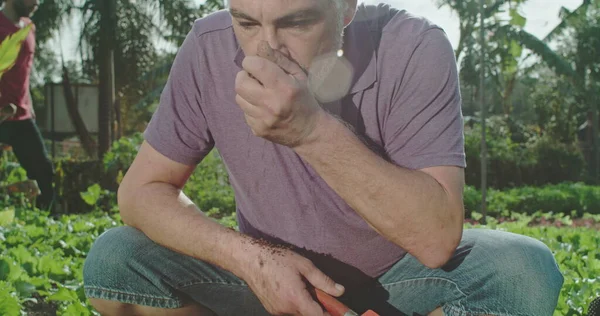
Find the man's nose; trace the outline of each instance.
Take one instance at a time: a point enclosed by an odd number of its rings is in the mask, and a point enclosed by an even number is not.
[[[262,40],[266,41],[272,49],[276,50],[280,50],[282,46],[282,42],[276,29],[272,27],[267,27],[263,28],[263,36]]]
[[[263,30],[262,40],[266,41],[273,50],[276,50],[283,54],[284,56],[289,57],[290,53],[284,42],[281,38],[281,35],[276,32],[276,31],[271,29],[265,28],[264,32]]]

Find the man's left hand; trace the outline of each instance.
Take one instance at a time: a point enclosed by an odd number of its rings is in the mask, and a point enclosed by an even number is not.
[[[270,141],[293,148],[312,141],[316,138],[315,131],[319,120],[326,114],[309,90],[307,75],[301,67],[278,51],[271,49],[267,42],[260,42],[257,56],[247,56],[242,63],[243,70],[238,73],[235,84],[236,101],[245,114],[246,121],[254,134]]]

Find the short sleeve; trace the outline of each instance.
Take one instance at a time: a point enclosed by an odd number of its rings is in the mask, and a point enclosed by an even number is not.
[[[403,75],[399,76],[384,127],[384,144],[386,153],[393,162],[400,166],[411,169],[419,169],[437,166],[453,166],[466,167],[464,148],[464,132],[458,72],[452,47],[444,32],[437,27],[426,31],[417,39]]]
[[[202,67],[199,39],[192,30],[187,36],[176,56],[165,87],[161,95],[159,106],[153,115],[144,133],[145,140],[156,150],[171,160],[188,165],[196,165],[209,153],[215,145],[202,109],[202,102],[200,90],[203,78],[201,79]]]

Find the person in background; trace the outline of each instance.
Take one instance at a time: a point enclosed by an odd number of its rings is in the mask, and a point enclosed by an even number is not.
[[[37,206],[42,209],[51,208],[55,197],[53,186],[54,171],[52,163],[48,156],[41,134],[37,126],[29,89],[30,73],[32,67],[35,48],[35,27],[32,27],[30,32],[23,44],[15,65],[0,79],[0,113],[7,113],[0,122],[0,142],[11,146],[21,166],[26,170],[28,178],[37,181],[41,194],[37,200]],[[30,17],[38,8],[38,0],[5,0],[0,15],[0,42],[14,33],[32,23]]]

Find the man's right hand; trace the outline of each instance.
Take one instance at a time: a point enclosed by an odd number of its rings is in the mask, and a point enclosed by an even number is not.
[[[12,117],[16,114],[17,108],[14,104],[8,104],[8,105],[0,107],[0,123],[1,123],[7,119],[11,118]]]
[[[249,251],[247,270],[242,276],[268,312],[273,315],[291,315],[314,316],[328,315],[313,297],[315,287],[331,295],[337,297],[343,294],[344,287],[336,288],[336,283],[321,271],[309,260],[291,250],[253,242],[251,247],[257,249],[257,252]]]

